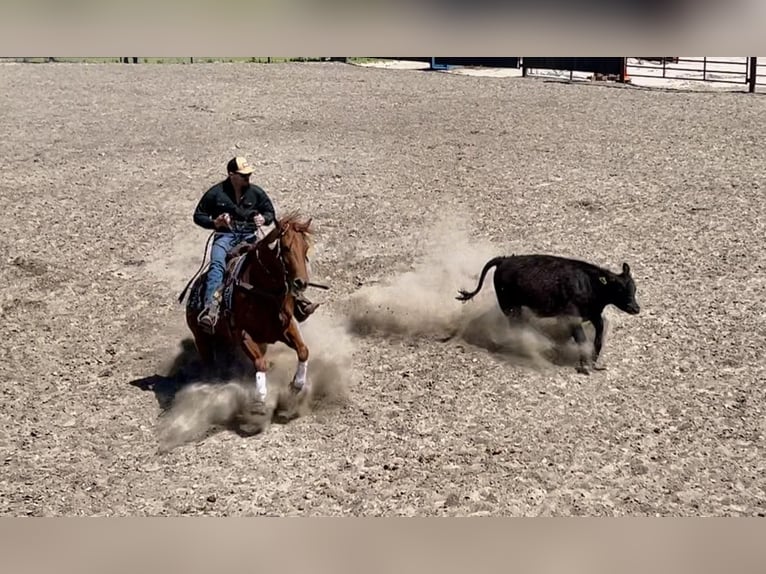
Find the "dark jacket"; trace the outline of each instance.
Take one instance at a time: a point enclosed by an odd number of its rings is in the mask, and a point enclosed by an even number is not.
[[[270,199],[263,189],[256,185],[251,184],[243,191],[239,203],[236,202],[234,189],[228,177],[205,192],[198,203],[193,215],[194,223],[206,229],[214,229],[214,221],[221,213],[229,213],[233,222],[232,227],[237,231],[252,232],[256,229],[252,218],[258,213],[264,216],[266,226],[272,224],[275,219],[275,213],[273,205]]]

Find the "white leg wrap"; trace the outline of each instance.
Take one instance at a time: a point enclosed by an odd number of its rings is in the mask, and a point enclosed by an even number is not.
[[[298,362],[296,372],[293,381],[293,386],[299,390],[303,388],[306,382],[307,369],[307,365],[308,361]]]
[[[259,370],[256,374],[256,390],[263,400],[265,400],[267,394],[266,373]]]

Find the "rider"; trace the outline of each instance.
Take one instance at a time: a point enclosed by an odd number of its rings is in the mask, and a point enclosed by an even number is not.
[[[216,229],[211,251],[210,264],[204,298],[205,307],[198,317],[198,321],[201,327],[209,332],[213,331],[218,318],[220,299],[216,294],[224,279],[226,253],[241,241],[253,242],[257,240],[258,227],[269,225],[275,221],[275,210],[269,197],[261,187],[250,183],[250,177],[254,170],[243,157],[234,157],[227,164],[228,177],[206,191],[199,201],[193,215],[194,223],[206,229]],[[304,320],[319,307],[301,295],[296,300],[296,318],[300,321]]]

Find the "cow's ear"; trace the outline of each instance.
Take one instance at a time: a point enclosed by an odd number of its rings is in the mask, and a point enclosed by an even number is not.
[[[630,274],[630,268],[627,262],[624,262],[623,265],[622,270],[624,275],[629,276]]]

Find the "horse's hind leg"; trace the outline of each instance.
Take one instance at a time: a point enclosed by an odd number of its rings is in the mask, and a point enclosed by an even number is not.
[[[238,415],[238,432],[245,435],[257,434],[263,431],[268,424],[268,410],[266,406],[267,387],[266,380],[266,372],[267,366],[265,358],[266,345],[262,346],[255,342],[246,332],[242,330],[240,338],[244,351],[252,361],[256,370],[256,385],[254,400],[248,400],[246,405]]]
[[[195,346],[202,361],[206,368],[212,368],[215,361],[215,354],[212,337],[200,329],[197,324],[195,314],[189,313],[187,316],[187,324],[194,338]]]

